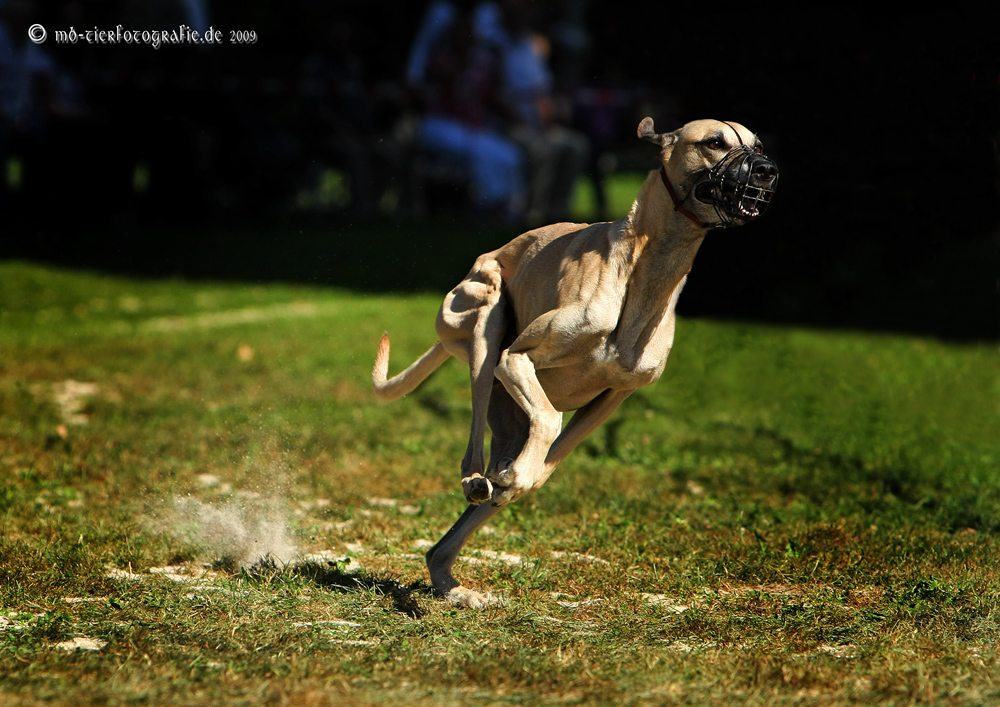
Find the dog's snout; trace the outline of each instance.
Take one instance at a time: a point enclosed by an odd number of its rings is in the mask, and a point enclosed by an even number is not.
[[[777,177],[778,171],[777,166],[769,160],[762,159],[755,162],[752,168],[752,175],[755,180],[764,183],[770,182]]]

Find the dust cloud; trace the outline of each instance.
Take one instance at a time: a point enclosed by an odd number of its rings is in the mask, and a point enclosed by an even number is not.
[[[289,512],[281,499],[258,496],[236,497],[206,501],[190,497],[174,498],[168,532],[200,547],[214,561],[235,567],[246,567],[269,560],[281,565],[288,564],[298,553],[289,524]]]

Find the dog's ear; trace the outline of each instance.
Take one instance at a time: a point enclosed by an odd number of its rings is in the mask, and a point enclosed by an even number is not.
[[[645,117],[640,123],[637,130],[637,134],[639,138],[652,142],[664,148],[674,144],[677,138],[677,132],[657,134],[654,129],[654,123],[652,117]]]

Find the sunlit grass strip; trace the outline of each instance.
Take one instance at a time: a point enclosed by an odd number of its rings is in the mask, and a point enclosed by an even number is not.
[[[422,352],[431,342],[438,297],[372,297],[307,288],[148,282],[3,264],[0,348],[0,703],[72,704],[149,701],[204,705],[261,703],[564,704],[987,704],[999,701],[997,531],[1000,526],[1000,371],[996,344],[957,346],[925,339],[680,320],[676,348],[661,382],[632,396],[622,410],[573,454],[544,488],[499,515],[475,537],[457,571],[464,581],[497,592],[505,601],[481,613],[455,611],[430,594],[421,557],[463,508],[457,476],[470,418],[467,370],[449,363],[415,393],[390,405],[375,404],[367,391],[372,355],[380,333],[388,328],[401,361]]]

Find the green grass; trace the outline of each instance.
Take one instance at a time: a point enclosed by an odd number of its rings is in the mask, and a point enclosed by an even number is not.
[[[609,220],[616,220],[627,215],[641,187],[647,176],[647,172],[620,172],[607,175],[604,181],[608,213],[603,216]],[[577,221],[590,223],[600,219],[593,183],[590,179],[577,179],[570,201],[570,218]]]
[[[997,550],[1000,521],[1000,361],[997,342],[958,346],[927,339],[683,320],[663,379],[636,394],[568,459],[545,487],[508,508],[472,539],[456,573],[471,585],[504,595],[505,602],[481,612],[454,609],[431,595],[420,558],[422,543],[436,540],[463,508],[457,468],[465,445],[471,405],[465,369],[451,361],[413,394],[388,406],[373,402],[368,383],[376,342],[385,328],[393,335],[393,372],[431,345],[439,296],[364,296],[324,289],[138,281],[10,263],[0,264],[0,704],[485,704],[987,704],[1000,702]],[[326,550],[329,560],[286,565],[251,560],[268,550],[279,559]],[[58,645],[77,638],[95,639],[99,650],[66,650]],[[489,552],[519,555],[522,563],[495,562]]]

